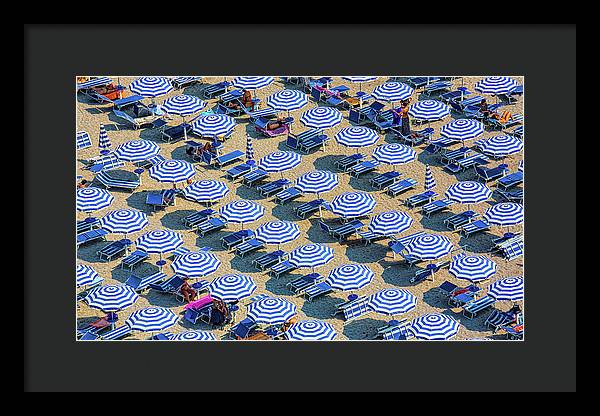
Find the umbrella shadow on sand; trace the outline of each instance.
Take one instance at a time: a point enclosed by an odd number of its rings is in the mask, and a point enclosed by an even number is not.
[[[77,250],[77,258],[81,260],[85,261],[89,263],[105,263],[104,261],[100,260],[97,254],[98,250],[107,245],[112,241],[118,238],[107,238],[107,241],[93,242],[87,244],[79,247]]]
[[[236,186],[235,192],[238,197],[242,199],[249,200],[254,200],[254,201],[263,199],[264,198],[255,188],[251,188],[245,185],[241,184],[238,186]]]
[[[271,276],[265,283],[265,287],[268,291],[274,295],[279,296],[289,296],[293,294],[286,285],[291,281],[303,275],[299,274],[290,274],[278,278]]]
[[[346,257],[351,261],[357,263],[372,263],[377,262],[385,258],[388,250],[387,246],[384,246],[380,244],[371,244],[367,246],[357,242],[353,244],[348,245],[346,249]]]
[[[194,213],[194,210],[177,210],[165,214],[160,220],[163,227],[168,228],[174,230],[187,230],[183,223],[183,218]]]
[[[385,326],[388,323],[384,320],[369,318],[364,318],[349,323],[344,325],[343,334],[350,340],[364,340],[375,339],[377,332],[378,328]]]
[[[491,240],[498,237],[487,232],[480,232],[469,237],[461,236],[459,243],[460,246],[465,248],[465,250],[474,253],[489,253],[492,246]]]
[[[299,222],[303,220],[294,213],[294,207],[300,204],[292,202],[284,205],[277,204],[272,210],[272,215],[279,220],[283,220],[293,222]]]
[[[355,190],[366,192],[372,192],[376,190],[370,184],[370,179],[376,176],[376,174],[371,173],[369,174],[363,175],[359,178],[351,177],[350,176],[349,185]]]
[[[327,244],[339,242],[337,240],[326,233],[320,228],[318,220],[310,220],[311,224],[307,232],[307,237],[311,242],[316,243],[323,243]]]
[[[307,317],[317,319],[331,319],[333,315],[336,310],[338,304],[343,302],[339,298],[330,296],[329,295],[325,295],[310,301],[305,301],[301,309],[305,313]]]
[[[409,268],[401,263],[396,263],[384,268],[384,270],[381,275],[382,279],[388,284],[399,287],[406,287],[415,286],[409,281],[414,276],[417,269],[415,268]]]
[[[147,214],[152,214],[154,212],[150,206],[146,204],[147,191],[141,191],[137,192],[130,193],[132,194],[126,198],[126,200],[128,207],[136,209]]]
[[[246,255],[245,257],[241,257],[237,255],[231,259],[230,264],[231,268],[236,271],[242,273],[253,273],[258,272],[256,268],[252,263],[252,258],[265,253],[263,252],[257,252]]]
[[[429,218],[423,215],[420,222],[424,229],[439,232],[447,232],[448,230],[444,223],[445,219],[453,215],[451,212],[436,214]]]
[[[226,231],[219,231],[207,234],[204,237],[198,234],[196,239],[196,243],[195,243],[197,247],[210,247],[214,251],[226,251],[226,249],[222,246],[221,241],[222,237],[229,234],[235,230],[228,230]]]
[[[335,167],[334,162],[344,157],[344,155],[339,154],[337,155],[330,155],[318,157],[313,163],[315,170],[323,170],[327,171],[336,172],[337,168]]]

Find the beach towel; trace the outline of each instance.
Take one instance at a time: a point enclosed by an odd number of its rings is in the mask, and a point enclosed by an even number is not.
[[[195,301],[193,301],[189,303],[184,306],[184,309],[200,309],[208,304],[213,303],[213,298],[209,295],[207,295]]]

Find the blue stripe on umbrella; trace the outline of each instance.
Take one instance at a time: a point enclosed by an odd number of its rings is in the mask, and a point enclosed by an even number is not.
[[[421,260],[433,260],[443,256],[451,252],[453,248],[452,242],[446,236],[435,234],[425,234],[417,237],[406,245],[406,251],[408,255],[413,256]]]
[[[372,281],[374,274],[372,270],[366,266],[361,264],[345,264],[332,270],[327,277],[326,281],[332,288],[344,291],[351,290],[356,290],[368,285]]]
[[[177,159],[172,159],[170,160],[166,160],[156,165],[152,166],[149,170],[149,176],[154,179],[160,182],[169,182],[173,183],[185,181],[193,177],[196,173],[194,166],[190,163],[186,161]]]
[[[495,274],[497,270],[497,264],[486,256],[478,255],[459,255],[454,257],[449,267],[449,272],[456,277],[474,282],[484,280],[489,278]]]
[[[516,301],[524,299],[524,279],[521,277],[507,277],[491,284],[488,288],[488,295],[497,300],[501,300]]]
[[[109,137],[107,132],[103,124],[100,124],[99,141],[99,147],[100,149],[105,151],[109,149],[112,145],[112,144]]]
[[[252,303],[248,307],[248,311],[247,316],[256,322],[269,325],[275,325],[284,323],[297,314],[296,305],[285,299],[281,298],[268,297]]]
[[[411,105],[409,108],[408,114],[413,117],[417,119],[429,121],[438,120],[443,118],[449,115],[451,110],[449,106],[439,101],[433,100],[422,100],[424,101],[419,101]]]
[[[227,135],[232,131],[236,124],[235,120],[227,115],[219,114],[209,114],[196,119],[192,124],[192,130],[200,136],[218,136]]]
[[[451,338],[457,334],[460,328],[460,324],[456,320],[449,316],[441,313],[430,313],[414,319],[411,324],[411,329],[417,339],[432,340],[446,340]]]
[[[230,191],[226,184],[223,182],[215,180],[199,180],[183,188],[183,194],[186,198],[194,200],[201,203],[210,202],[220,199],[227,195]]]
[[[463,141],[473,139],[481,135],[484,131],[484,125],[480,121],[473,119],[457,119],[441,127],[440,132],[441,135],[448,138]]]
[[[98,273],[89,265],[77,265],[76,270],[76,286],[83,286],[91,283],[100,277]]]
[[[483,202],[490,199],[492,195],[492,192],[485,184],[473,181],[461,181],[449,186],[445,194],[447,198],[458,203],[473,204]]]
[[[429,190],[434,188],[435,186],[436,188],[436,182],[434,178],[433,174],[429,165],[426,165],[426,168],[424,186],[425,190]]]
[[[131,140],[120,145],[115,149],[114,153],[117,158],[124,161],[135,162],[144,161],[158,154],[160,150],[159,145],[154,142],[147,140]]]
[[[258,89],[263,88],[269,85],[274,81],[274,77],[266,76],[238,76],[232,80],[232,85],[238,88],[250,90],[254,90]]]
[[[263,206],[252,201],[244,200],[237,200],[224,205],[220,210],[220,215],[227,221],[237,223],[251,222],[257,220],[263,216],[265,211]]]
[[[215,272],[220,266],[221,262],[214,254],[203,251],[197,252],[188,252],[177,257],[171,264],[173,271],[178,275],[190,278],[196,278],[208,276],[210,274]]]
[[[86,131],[76,132],[76,148],[79,149],[83,149],[92,146],[91,139],[89,135]]]
[[[524,145],[523,141],[514,136],[508,135],[497,135],[485,140],[483,140],[478,143],[480,148],[483,153],[496,157],[502,157],[519,152],[523,149]]]
[[[170,327],[176,323],[178,316],[170,309],[162,307],[147,307],[134,312],[129,316],[125,322],[131,329],[146,332],[150,332],[161,331]]]
[[[266,102],[267,105],[275,110],[290,111],[299,109],[305,106],[308,102],[308,98],[307,94],[297,90],[292,90],[284,89],[286,90],[279,91],[267,97]]]
[[[519,85],[517,81],[509,77],[503,76],[490,76],[492,77],[487,77],[479,81],[475,84],[475,90],[482,93],[487,94],[503,94],[508,92],[515,87]]]
[[[161,230],[153,230],[146,233],[139,237],[136,241],[136,247],[149,253],[156,253],[161,254],[175,250],[183,244],[183,239],[180,234],[170,230],[165,229]]]
[[[100,220],[102,228],[113,233],[122,233],[126,234],[139,231],[148,225],[149,222],[145,213],[131,209],[120,209],[108,213],[103,217]]]
[[[484,214],[484,218],[488,220],[489,223],[501,226],[510,226],[519,224],[523,222],[524,214],[523,206],[519,204],[510,202],[496,204],[489,208]]]
[[[299,165],[302,160],[302,156],[298,153],[286,151],[277,151],[269,154],[263,157],[259,160],[258,165],[264,170],[268,172],[280,172],[291,169]]]
[[[392,235],[399,234],[408,229],[413,224],[413,220],[407,213],[399,211],[390,211],[388,212],[384,212],[372,217],[368,228],[373,234],[389,236]]]
[[[524,172],[524,161],[522,160],[519,161],[518,169],[519,171]]]
[[[161,106],[162,110],[169,114],[173,114],[182,116],[182,117],[190,115],[202,110],[208,104],[197,97],[189,95],[182,94],[166,99]]]
[[[173,89],[171,82],[166,78],[162,77],[158,77],[144,76],[146,77],[141,77],[135,80],[130,84],[129,88],[133,93],[141,95],[145,97],[154,98],[165,94]]]
[[[266,244],[282,244],[290,242],[296,239],[300,236],[300,230],[297,224],[287,221],[273,221],[261,224],[255,231],[255,238]]]
[[[334,258],[334,250],[330,247],[320,244],[308,244],[296,248],[289,254],[288,261],[293,265],[297,267],[315,267],[325,265]]]
[[[212,333],[207,331],[194,330],[188,331],[176,334],[175,334],[169,339],[172,341],[216,341],[216,336]]]
[[[323,129],[333,127],[340,123],[342,120],[342,113],[337,109],[330,107],[315,107],[304,112],[300,118],[300,120],[306,127],[313,128],[319,128]]]
[[[401,101],[410,98],[414,91],[414,89],[407,85],[399,82],[386,82],[374,88],[372,94],[376,99],[393,102],[397,101]]]
[[[246,137],[246,160],[249,161],[253,161],[254,159],[254,153],[252,137],[251,136],[247,134]]]
[[[292,324],[290,327],[285,333],[287,340],[324,341],[329,341],[334,340],[337,334],[333,326],[329,323],[318,320],[305,320]]]
[[[225,302],[229,302],[238,301],[251,295],[256,289],[256,285],[251,277],[239,274],[227,274],[213,280],[208,286],[208,290],[211,296],[219,299]]]
[[[408,146],[401,144],[394,143],[390,144],[385,144],[377,147],[373,152],[373,158],[380,162],[392,165],[396,165],[406,163],[415,160],[417,155],[415,150]]]
[[[302,192],[309,193],[320,193],[329,191],[335,188],[339,184],[339,179],[337,175],[329,171],[316,170],[304,174],[297,178],[295,187]]]
[[[367,127],[357,126],[355,127],[347,127],[340,130],[334,137],[337,142],[347,147],[359,147],[370,146],[376,143],[379,139],[379,135],[373,130]]]
[[[105,208],[111,205],[115,198],[113,197],[108,190],[92,187],[78,189],[76,192],[76,207],[78,211],[87,212],[91,212]]]
[[[368,307],[377,313],[388,315],[397,315],[405,313],[415,308],[417,304],[417,297],[409,291],[405,289],[390,288],[379,291],[369,297],[368,303]]]
[[[85,298],[86,303],[91,307],[99,309],[105,312],[116,312],[124,309],[132,305],[140,298],[132,287],[125,285],[103,285],[91,290],[89,294]]]
[[[372,212],[376,205],[376,201],[372,195],[362,192],[345,192],[335,197],[331,203],[331,212],[346,218],[353,218],[366,215]]]
[[[359,83],[372,81],[377,79],[379,77],[375,76],[344,76],[346,77],[342,77],[342,79],[355,83]]]

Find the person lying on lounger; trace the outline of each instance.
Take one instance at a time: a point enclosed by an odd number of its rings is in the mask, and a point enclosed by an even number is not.
[[[184,298],[186,303],[188,303],[196,299],[197,293],[190,285],[188,281],[189,279],[187,278],[183,278],[184,282],[181,287],[180,289],[180,293],[182,294]]]
[[[110,83],[109,85],[103,86],[94,87],[93,90],[97,93],[101,95],[105,96],[110,99],[114,99],[123,98],[123,91],[116,86],[115,87],[114,83]]]
[[[266,126],[266,129],[269,130],[275,130],[279,128],[284,126],[284,117],[282,116],[278,116],[276,120],[272,121],[269,121]]]
[[[240,99],[241,104],[245,107],[247,108],[251,108],[253,104],[252,96],[249,90],[243,90],[243,94],[241,98]],[[228,108],[237,109],[241,109],[240,105],[232,100],[226,104]]]

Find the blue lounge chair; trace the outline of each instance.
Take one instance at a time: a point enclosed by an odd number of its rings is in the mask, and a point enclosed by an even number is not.
[[[453,283],[448,281],[444,281],[438,288],[439,291],[446,297],[447,297],[451,296],[454,291],[459,288],[458,286]]]
[[[306,300],[311,301],[320,296],[322,296],[332,292],[333,288],[329,284],[325,282],[320,282],[310,286],[300,293],[300,295],[304,296]]]
[[[189,228],[193,228],[200,223],[205,221],[213,215],[217,213],[217,212],[211,209],[204,209],[206,210],[197,211],[187,216],[182,219],[183,224]]]
[[[380,190],[389,186],[396,182],[401,176],[400,172],[393,171],[389,171],[376,176],[370,180],[372,186]]]
[[[385,105],[377,101],[375,101],[368,106],[357,109],[350,109],[349,114],[349,118],[350,122],[355,124],[360,125],[367,123],[372,123],[377,117],[385,106]]]
[[[519,189],[509,190],[505,191],[500,189],[496,189],[495,192],[504,200],[508,202],[516,202],[522,204],[523,202],[524,194],[523,189]]]
[[[147,169],[160,163],[164,162],[166,159],[165,157],[159,154],[154,156],[153,156],[143,161],[133,163],[137,167]]]
[[[239,160],[243,159],[245,153],[239,150],[235,150],[233,151],[228,153],[224,155],[214,158],[214,164],[218,166],[219,167],[221,167]],[[204,154],[210,153],[208,152],[204,152]]]
[[[310,129],[296,135],[296,134],[291,133],[288,134],[286,142],[286,146],[287,146],[293,149],[301,149],[302,143],[308,141],[312,140],[322,135],[322,129]]]
[[[478,180],[482,180],[483,182],[487,182],[495,180],[504,177],[508,172],[508,164],[501,164],[493,168],[487,168],[483,166],[475,166],[474,170],[477,176]]]
[[[244,175],[243,174],[242,180],[245,185],[250,186],[265,179],[269,176],[268,172],[260,168],[256,168],[250,172]]]
[[[140,249],[134,251],[122,260],[121,265],[121,269],[128,269],[131,271],[137,265],[141,263],[149,257],[148,253]]]
[[[272,182],[266,183],[258,186],[257,189],[262,196],[268,197],[274,194],[276,194],[284,190],[288,186],[292,183],[287,179],[283,179],[279,179]]]
[[[523,172],[518,171],[505,176],[498,180],[497,185],[499,189],[507,190],[519,184],[523,183]]]
[[[153,191],[147,193],[146,200],[146,204],[152,206],[154,210],[161,208],[165,208],[169,206],[176,206],[176,196],[178,191],[174,189],[168,189],[166,190],[162,190],[157,192]]]
[[[505,259],[510,260],[508,261],[521,257],[524,253],[524,245],[523,241],[516,241],[506,245],[500,249],[501,253]]]
[[[227,91],[227,88],[231,85],[228,81],[224,81],[214,84],[210,85],[204,88],[202,92],[203,97],[209,99],[218,97]]]
[[[188,133],[190,133],[191,129],[191,125],[187,123],[183,123],[176,126],[169,127],[162,130],[161,135],[162,140],[168,143],[175,143],[187,137]]]
[[[508,120],[504,121],[491,117],[486,118],[484,121],[491,129],[498,130],[504,130],[513,127],[522,123],[525,117],[521,114],[512,114]]]
[[[478,299],[472,301],[464,305],[463,306],[463,315],[471,319],[472,319],[480,312],[494,305],[495,299],[490,296],[485,296]]]
[[[417,181],[411,178],[407,178],[399,181],[389,186],[385,191],[392,196],[396,196],[402,193],[414,188],[418,183]]]
[[[132,330],[127,324],[122,326],[118,327],[107,332],[102,335],[100,339],[104,341],[113,340],[118,340],[123,339],[132,334]]]
[[[175,275],[170,278],[166,280],[162,281],[158,283],[152,283],[148,284],[148,288],[164,294],[172,294],[181,296],[180,293],[180,289],[184,282],[184,281],[179,275]]]
[[[463,288],[458,287],[451,292],[448,297],[448,304],[452,306],[460,307],[466,304],[475,300],[481,291],[481,288],[473,284],[471,284]]]
[[[249,239],[254,237],[254,232],[251,230],[240,230],[229,234],[225,236],[221,239],[223,247],[229,249],[229,250],[234,248],[238,245]]]
[[[172,86],[176,89],[182,89],[188,86],[194,85],[202,82],[202,77],[200,76],[181,76],[171,79]]]
[[[308,288],[320,282],[324,278],[318,273],[312,273],[299,277],[293,280],[285,285],[294,293],[299,294],[303,292]]]
[[[120,168],[124,166],[124,162],[117,158],[117,156],[113,153],[109,153],[86,161],[87,165],[84,169],[89,170],[94,173],[98,173],[102,171],[106,171],[113,170]]]
[[[493,333],[494,333],[503,326],[509,326],[515,324],[521,315],[520,313],[513,313],[510,311],[504,312],[494,309],[486,319],[484,323],[485,326],[492,329]]]
[[[273,129],[268,126],[273,121],[266,117],[259,117],[253,121],[254,126],[256,131],[264,136],[269,137],[276,137],[281,135],[285,135],[290,133],[290,126],[293,122],[293,117],[287,117],[280,122],[278,127]],[[265,112],[266,108],[265,110],[261,110],[248,114],[255,114],[261,111]]]
[[[437,139],[429,141],[428,145],[426,146],[424,150],[431,154],[437,154],[442,155],[447,152],[449,147],[455,144],[460,142],[460,141],[452,138],[442,137]]]
[[[293,200],[298,198],[302,196],[302,192],[298,190],[298,189],[294,187],[290,187],[290,188],[285,189],[275,195],[275,199],[277,203],[282,205]]]
[[[252,170],[252,166],[246,163],[241,164],[227,170],[226,175],[229,179],[234,180],[243,175],[246,174]]]
[[[167,275],[161,272],[157,272],[147,276],[139,277],[134,275],[130,275],[126,281],[125,284],[131,287],[137,291],[137,292],[141,292],[149,288],[151,284],[158,284],[167,279]]]
[[[463,146],[461,148],[450,151],[444,151],[440,152],[440,161],[443,163],[453,163],[470,155],[473,151],[469,148]]]
[[[250,253],[265,247],[265,244],[255,238],[250,239],[245,241],[236,246],[235,251],[236,249],[236,253],[242,257],[246,254]]]
[[[321,199],[317,199],[312,201],[302,204],[295,208],[295,212],[297,216],[303,219],[313,214],[321,209],[325,204],[325,200]]]
[[[246,317],[241,321],[237,324],[232,327],[229,331],[229,335],[233,336],[236,339],[245,339],[249,337],[256,329],[257,325],[255,321],[250,318]]]
[[[283,274],[285,274],[297,269],[297,267],[293,265],[288,261],[284,260],[270,267],[270,274],[274,276],[275,277],[279,277]]]
[[[335,161],[334,164],[337,167],[342,171],[345,172],[349,169],[354,166],[358,163],[363,160],[365,156],[359,153],[357,153],[352,155],[344,157],[340,159]]]
[[[362,241],[367,245],[375,241],[376,241],[387,238],[389,237],[385,235],[372,233],[371,231],[363,231],[365,232],[360,232],[358,233],[360,241]]]
[[[430,278],[430,276],[432,281],[435,281],[434,277],[436,272],[450,265],[450,261],[440,261],[442,262],[433,263],[429,264],[426,268],[417,271],[414,276],[409,281],[414,284],[417,284]]]
[[[268,268],[279,262],[283,259],[287,257],[287,253],[282,250],[276,250],[276,251],[264,254],[253,260],[253,264],[260,270],[263,271]]]
[[[411,328],[411,322],[406,319],[402,319],[404,320],[398,321],[394,320],[389,322],[386,326],[378,328],[377,332],[376,337],[387,341],[392,341],[407,340],[415,337],[414,335],[410,328]]]
[[[454,162],[444,165],[444,168],[452,173],[458,173],[466,170],[471,167],[477,167],[488,163],[489,159],[486,155],[476,152],[464,158],[459,159]]]
[[[424,88],[433,83],[437,82],[441,79],[440,78],[436,76],[433,76],[429,77],[409,77],[405,82],[411,86],[416,89]]]
[[[400,129],[396,128],[391,128],[390,131],[392,133],[392,137],[399,139],[402,142],[410,146],[417,146],[429,139],[434,133],[434,129],[429,127],[419,131],[411,131],[408,135],[404,135]]]
[[[445,198],[444,199],[433,201],[423,206],[421,211],[424,216],[429,217],[435,213],[441,212],[449,208],[449,207],[455,202],[449,199]]]
[[[517,85],[510,90],[504,93],[500,94],[496,96],[502,100],[505,100],[510,104],[514,103],[517,99],[517,97],[521,96],[523,94],[524,90],[523,86],[521,85]]]
[[[76,233],[79,234],[89,231],[97,229],[99,229],[101,225],[100,220],[97,218],[94,218],[90,217],[85,220],[76,222]]]
[[[336,238],[341,242],[347,240],[350,236],[359,234],[357,233],[364,225],[361,221],[357,220],[353,220],[336,228],[331,228],[326,224],[320,220],[319,223],[320,227],[330,235],[335,238]]]
[[[103,170],[96,175],[95,178],[97,181],[108,189],[115,188],[124,189],[130,191],[134,190],[141,185],[139,179],[135,180],[131,180],[119,179],[111,177],[107,172]]]
[[[449,229],[454,231],[466,224],[472,221],[480,215],[473,211],[469,210],[464,212],[463,212],[444,219],[444,223],[447,227]]]
[[[489,223],[483,220],[476,220],[465,224],[458,229],[460,233],[467,237],[468,237],[476,233],[486,231],[490,229]]]
[[[449,103],[447,102],[452,101],[456,100],[460,101],[464,98],[472,94],[467,88],[463,87],[461,87],[456,90],[447,92],[440,94],[439,98],[442,102]]]
[[[337,305],[334,316],[341,313],[343,316],[345,322],[349,322],[365,315],[373,311],[368,306],[369,302],[369,298],[366,296],[359,296],[354,299],[346,301]]]
[[[429,190],[422,193],[412,196],[405,200],[405,205],[412,208],[429,203],[439,195],[436,192],[431,190]]]
[[[127,244],[125,244],[121,241],[112,241],[97,252],[98,257],[102,260],[110,261],[114,258],[125,254],[127,248]]]
[[[204,236],[208,233],[222,229],[226,227],[227,223],[226,221],[220,218],[210,218],[192,228],[202,236]]]
[[[440,93],[445,91],[449,91],[452,87],[453,85],[451,81],[441,80],[442,81],[437,81],[429,84],[425,86],[423,93],[426,96],[430,96],[435,93]]]
[[[81,150],[92,146],[91,140],[89,134],[85,131],[81,131],[76,133],[76,149]]]
[[[101,229],[96,229],[85,232],[78,234],[76,238],[77,246],[78,247],[84,244],[100,240],[105,240],[108,233],[106,230],[99,228]]]
[[[363,161],[355,165],[348,171],[351,176],[358,178],[362,174],[366,173],[371,172],[377,169],[380,164],[380,162],[376,160],[372,159],[372,160]]]
[[[416,238],[426,233],[422,230],[421,232],[413,233],[409,235],[399,238],[395,238],[390,241],[388,245],[392,251],[394,258],[398,254],[402,255],[402,253],[405,249],[407,244],[408,244]],[[405,259],[407,257],[403,256]]]

